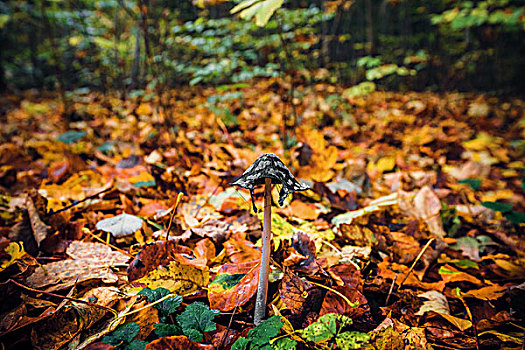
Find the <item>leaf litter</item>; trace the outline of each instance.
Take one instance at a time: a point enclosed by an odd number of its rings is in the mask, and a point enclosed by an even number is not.
[[[219,93],[212,88],[194,88],[171,92],[177,99],[177,117],[138,97],[123,101],[98,95],[77,104],[105,104],[106,114],[83,116],[83,121],[69,122],[60,115],[59,101],[49,97],[34,102],[50,106],[37,115],[25,109],[27,104],[11,101],[1,122],[0,170],[0,341],[4,348],[58,349],[62,348],[121,349],[282,349],[303,348],[378,349],[519,348],[523,347],[525,278],[524,205],[524,103],[520,100],[502,101],[481,96],[374,92],[366,96],[345,95],[338,86],[305,88],[295,107],[305,118],[295,126],[293,144],[285,150],[280,141],[283,101],[269,86],[282,83],[279,77],[237,89],[244,95],[243,108],[237,112],[237,124],[217,128],[213,113],[203,107],[208,96]],[[274,153],[285,162],[303,190],[287,197],[291,190],[274,188],[273,240],[267,321],[254,328],[252,315],[260,258],[261,223],[250,202],[250,194],[230,185],[263,153]],[[347,103],[352,120],[320,108],[329,91],[339,92]],[[261,208],[262,192],[255,187],[252,204]],[[503,128],[495,115],[506,115],[508,125]],[[480,103],[492,113],[478,113]],[[24,121],[30,116],[38,122],[29,125]]]

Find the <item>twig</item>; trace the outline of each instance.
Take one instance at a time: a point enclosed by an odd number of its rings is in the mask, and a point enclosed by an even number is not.
[[[92,233],[89,229],[85,228],[83,228],[83,231],[89,233],[92,237],[96,239],[102,243],[115,250],[132,258],[134,258],[134,256],[127,252],[107,242],[101,238]]]
[[[112,187],[109,187],[99,192],[85,198],[77,202],[71,204],[57,211],[52,211],[46,214],[45,216],[51,216],[61,212],[63,212],[86,201],[94,198],[112,189]]]
[[[222,120],[218,117],[216,117],[216,119],[217,123],[222,131],[225,135],[227,139],[229,144],[233,146],[233,142],[231,137],[229,133],[227,128]]]
[[[170,293],[156,301],[148,304],[142,307],[118,316],[120,318],[128,316],[132,314],[136,313],[153,306],[171,297],[174,297],[178,295]]]
[[[39,293],[53,297],[59,298],[61,299],[65,299],[76,302],[85,304],[90,306],[108,311],[115,315],[115,317],[118,315],[116,311],[111,308],[104,306],[96,304],[80,299],[75,298],[47,292],[29,287],[22,284],[12,279],[10,279],[6,282],[11,282],[16,285],[22,288],[32,292]]]
[[[350,307],[356,307],[359,305],[359,301],[357,300],[356,302],[352,303],[348,298],[338,291],[331,288],[318,283],[311,281],[309,281],[307,282],[317,286],[328,290],[328,291],[332,292],[345,300]]]
[[[166,235],[165,240],[168,241],[170,229],[171,229],[173,220],[175,213],[183,195],[182,192],[179,192],[176,202],[173,207],[173,210],[171,214],[167,230],[166,231]]]
[[[225,333],[222,338],[219,346],[218,347],[219,350],[223,348],[224,344],[225,341],[227,337],[233,321],[234,316],[238,307],[237,302],[231,316]]]
[[[223,178],[214,190],[211,195],[207,196],[207,198],[204,204],[198,208],[196,214],[195,212],[195,216],[196,218],[202,208],[208,204],[212,196],[214,196],[218,190],[222,185],[224,181],[224,178]]]
[[[412,265],[402,281],[401,282],[398,287],[398,289],[400,289],[409,276],[413,269],[431,243],[435,240],[435,238],[431,238],[422,249],[414,261]]]
[[[396,273],[394,277],[391,285],[385,302],[385,306],[387,306],[392,293],[394,288],[395,283],[397,279],[398,274]]]

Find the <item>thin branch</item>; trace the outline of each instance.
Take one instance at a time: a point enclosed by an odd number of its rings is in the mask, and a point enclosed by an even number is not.
[[[116,317],[118,314],[114,309],[104,306],[92,303],[84,300],[52,293],[41,290],[35,289],[24,285],[12,279],[10,279],[6,282],[10,282],[22,288],[32,292],[39,293],[53,297],[64,299],[84,304],[107,311],[111,312]]]
[[[435,238],[431,238],[422,249],[414,261],[412,265],[407,273],[404,278],[399,285],[398,289],[400,289],[409,276],[413,270],[415,266],[422,256],[431,243],[435,240]]]
[[[169,233],[171,229],[174,216],[182,197],[182,192],[179,192],[178,196],[177,197],[176,202],[173,207],[173,210],[171,214],[167,230],[166,231],[166,235],[165,240],[168,241],[169,235]]]
[[[92,195],[85,198],[77,202],[71,204],[57,211],[52,211],[46,214],[46,216],[51,216],[61,212],[63,212],[86,201],[97,197],[100,195],[109,191],[113,188],[111,187],[109,187],[105,189]]]
[[[387,306],[392,293],[395,285],[395,283],[397,279],[398,274],[395,274],[394,278],[391,285],[385,302],[385,306]]]
[[[89,229],[85,228],[83,228],[83,231],[89,233],[92,237],[96,239],[102,243],[115,250],[132,258],[134,258],[135,257],[131,254],[109,243],[105,241],[101,238],[92,233]]]

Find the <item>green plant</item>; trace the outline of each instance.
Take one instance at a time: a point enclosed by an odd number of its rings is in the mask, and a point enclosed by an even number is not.
[[[440,212],[441,220],[443,224],[444,230],[453,238],[461,226],[461,221],[458,214],[457,209],[453,206],[448,206],[446,203],[442,202],[441,205],[442,206]]]
[[[277,336],[283,324],[279,316],[272,316],[254,328],[249,331],[247,336],[238,338],[232,346],[231,350],[271,350],[270,340]]]
[[[519,225],[525,222],[525,213],[520,212],[518,211],[512,210],[513,206],[511,203],[494,202],[488,201],[480,203],[485,207],[491,209],[498,212],[501,212],[506,219],[510,222],[515,225]]]
[[[147,343],[148,342],[142,340],[134,339],[140,330],[140,327],[137,323],[129,322],[122,325],[117,328],[109,335],[103,337],[102,342],[115,346],[117,349],[134,350],[144,349]]]
[[[188,305],[185,310],[180,313],[173,320],[172,316],[179,310],[183,297],[176,295],[170,296],[170,290],[160,287],[153,290],[145,286],[138,294],[145,296],[149,302],[154,303],[153,307],[158,310],[160,322],[154,325],[154,334],[159,337],[185,335],[192,341],[198,342],[202,341],[204,332],[212,331],[216,329],[216,325],[213,321],[214,317],[220,313],[218,310],[210,310],[208,306],[200,302],[196,302]],[[143,349],[148,342],[136,339],[134,339],[140,329],[139,325],[131,321],[120,326],[111,333],[103,338],[102,342],[116,346],[120,349],[127,350],[136,350]],[[174,323],[167,323],[170,319]]]

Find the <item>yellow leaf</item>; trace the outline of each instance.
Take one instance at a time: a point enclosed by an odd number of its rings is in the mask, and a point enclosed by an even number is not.
[[[25,254],[22,243],[12,242],[3,250],[10,256],[10,259],[2,260],[0,264],[0,271],[3,271],[8,267],[14,264],[18,259],[22,258]]]
[[[518,332],[512,333],[508,335],[506,334],[500,333],[494,330],[490,330],[488,331],[482,332],[478,335],[481,336],[487,334],[492,334],[498,337],[501,341],[505,342],[509,342],[517,344],[523,344],[523,334],[522,332]]]
[[[139,175],[135,176],[129,178],[128,181],[137,187],[155,186],[155,180],[153,176],[147,172],[142,171]]]
[[[481,132],[477,134],[475,139],[463,142],[462,145],[465,149],[470,150],[479,151],[487,149],[497,148],[499,143],[501,142],[501,138],[492,136],[485,132]]]
[[[379,159],[376,166],[378,171],[380,171],[382,173],[388,171],[393,170],[396,164],[395,159],[394,157],[384,157]]]
[[[499,191],[483,193],[481,196],[481,200],[482,202],[489,201],[497,201],[501,199],[509,199],[513,197],[515,193],[511,190],[507,189],[503,190],[499,190]]]
[[[73,36],[69,38],[69,44],[72,46],[78,46],[82,41],[82,36]]]
[[[136,110],[136,114],[139,115],[149,115],[153,114],[153,108],[148,104],[142,103]]]
[[[468,320],[463,319],[447,314],[443,313],[439,313],[439,314],[462,331],[464,331],[472,326],[472,322]]]
[[[156,269],[150,272],[145,276],[133,282],[143,284],[151,289],[155,289],[161,287],[168,289],[172,292],[182,296],[185,296],[193,293],[201,289],[209,284],[209,272],[207,267],[200,268],[196,266],[184,264],[180,262],[171,260],[168,266],[160,266]]]

